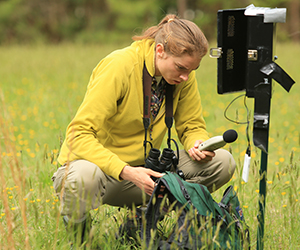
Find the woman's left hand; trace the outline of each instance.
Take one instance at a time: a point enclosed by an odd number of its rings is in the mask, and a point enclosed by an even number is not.
[[[200,140],[197,140],[194,145],[194,147],[188,150],[188,152],[191,158],[196,161],[207,162],[211,161],[215,154],[213,151],[202,151],[198,150],[199,145],[204,141]]]

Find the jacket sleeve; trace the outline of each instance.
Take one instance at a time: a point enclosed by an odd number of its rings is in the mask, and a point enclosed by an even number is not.
[[[107,58],[102,60],[94,70],[91,77],[85,97],[74,118],[69,125],[67,129],[66,140],[65,142],[71,154],[75,155],[75,158],[84,159],[94,163],[101,168],[103,172],[119,180],[119,176],[123,168],[127,163],[122,161],[118,156],[103,146],[97,138],[97,134],[104,126],[105,121],[117,113],[117,102],[124,94],[126,87],[126,79],[125,74],[128,74],[123,66],[120,66],[119,60],[115,58]]]
[[[174,115],[175,121],[175,125],[179,139],[183,145],[186,151],[193,147],[196,140],[200,140],[204,141],[209,139],[208,133],[206,130],[206,125],[205,121],[203,117],[202,110],[201,100],[196,79],[195,76],[195,72],[191,72],[190,76],[188,81],[184,83],[184,84],[179,92],[178,102],[176,111]]]

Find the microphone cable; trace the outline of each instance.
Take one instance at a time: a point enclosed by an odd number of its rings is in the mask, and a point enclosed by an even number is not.
[[[247,147],[246,153],[250,158],[251,154],[251,148],[249,132],[250,120],[250,114],[249,109],[246,102],[246,94],[242,94],[234,98],[227,106],[224,111],[224,117],[229,121],[239,125],[243,124],[247,124],[246,129]],[[244,97],[244,105],[246,109],[247,113],[247,116],[246,121],[243,122],[229,118],[227,114],[228,110],[234,102],[240,98],[243,97]]]

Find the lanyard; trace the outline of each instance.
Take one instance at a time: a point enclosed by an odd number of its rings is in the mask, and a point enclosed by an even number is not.
[[[150,110],[151,100],[151,93],[152,77],[149,73],[146,67],[145,63],[144,62],[143,75],[143,84],[144,106],[144,111],[143,122],[145,130],[144,148],[144,152],[145,158],[146,160],[146,150],[147,144],[148,142],[151,146],[152,149],[152,143],[148,141],[147,140],[147,132],[149,128],[151,121],[151,117],[150,119],[151,114]],[[168,136],[167,143],[169,148],[171,148],[171,128],[173,124],[173,86],[167,83],[166,84],[166,96],[165,94],[166,102],[165,100],[166,106],[165,123],[168,129]],[[161,80],[165,81],[164,79]]]

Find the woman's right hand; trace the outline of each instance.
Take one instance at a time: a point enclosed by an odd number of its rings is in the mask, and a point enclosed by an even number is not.
[[[121,179],[130,181],[133,183],[151,197],[152,194],[155,186],[155,182],[152,180],[151,176],[158,178],[161,178],[164,174],[157,172],[154,171],[148,168],[140,167],[133,167],[126,165],[123,169],[120,174]]]

